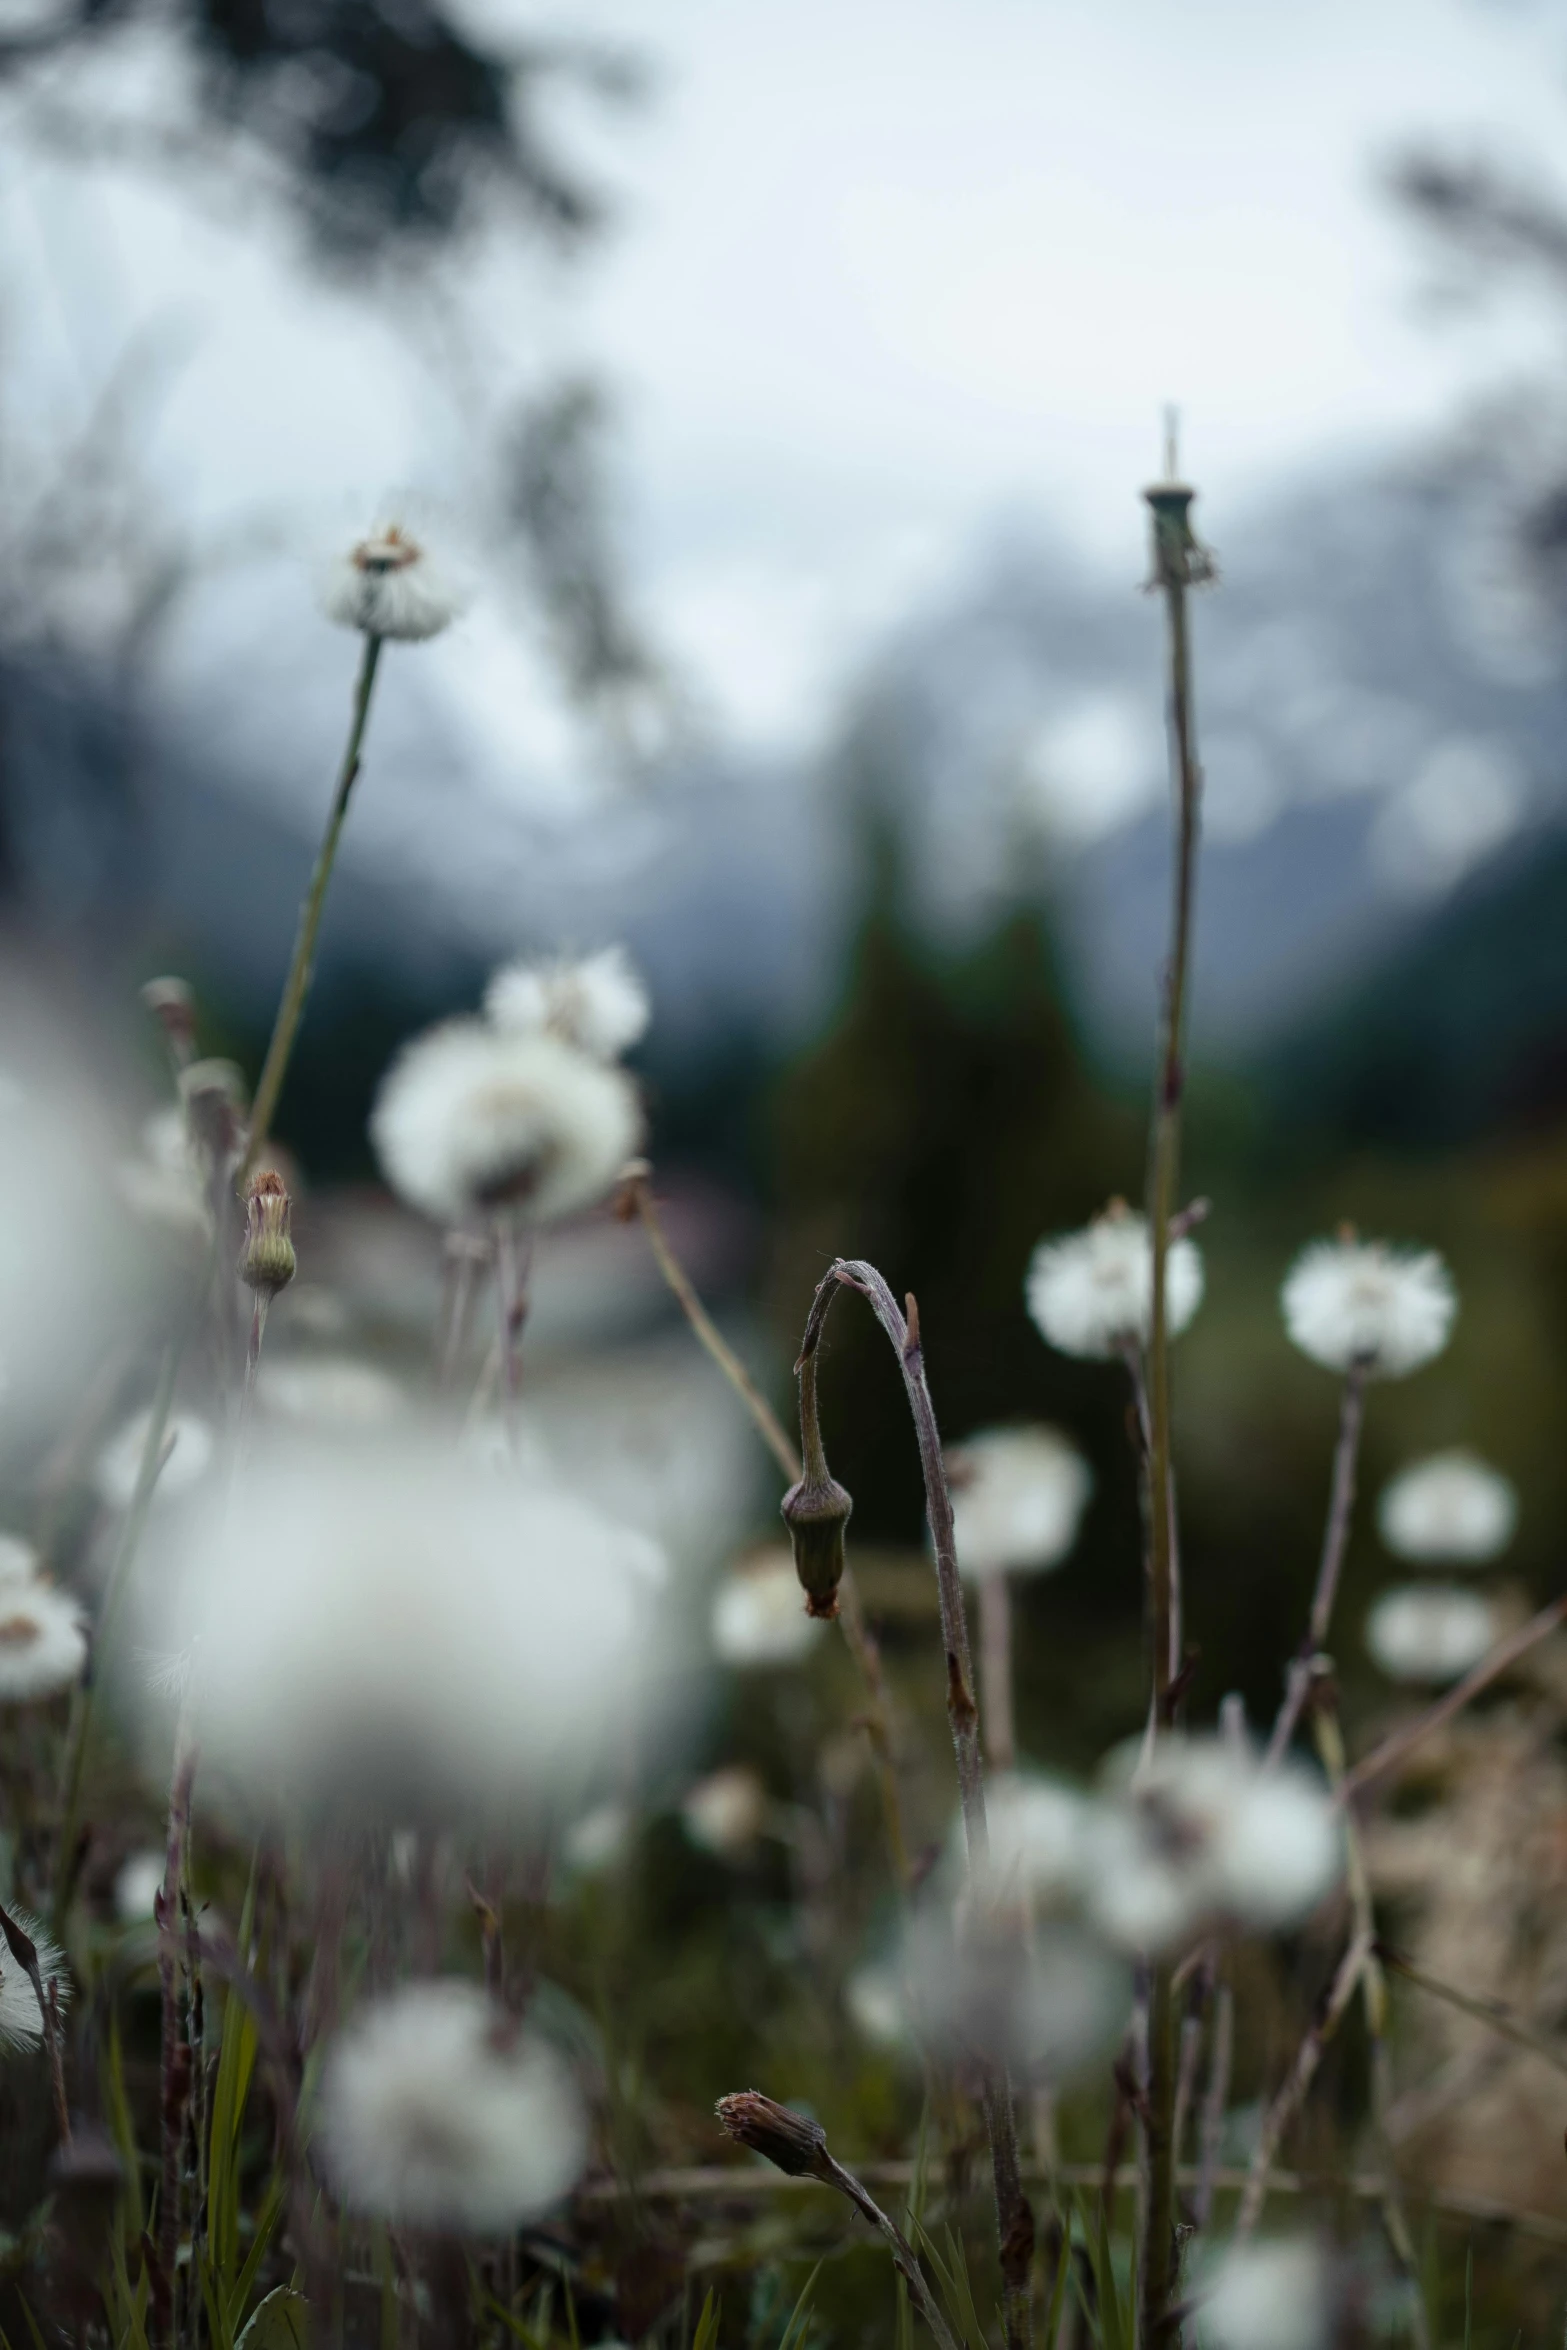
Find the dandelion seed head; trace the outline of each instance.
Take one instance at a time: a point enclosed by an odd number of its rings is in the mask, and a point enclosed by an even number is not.
[[[952,2055],[1005,2064],[1037,2080],[1065,2079],[1100,2054],[1124,2027],[1132,1996],[1129,1970],[1096,1938],[1071,1921],[1052,1921],[1024,1935],[1010,1912],[969,1904],[955,1919],[928,1904],[911,1929],[905,1956],[915,2011],[937,2046]]]
[[[263,1358],[255,1382],[255,1405],[269,1417],[338,1434],[380,1429],[404,1416],[408,1407],[407,1393],[396,1379],[375,1365],[347,1355],[284,1356]]]
[[[74,1685],[80,1679],[88,1653],[83,1612],[67,1594],[41,1581],[10,1581],[0,1584],[0,1703],[21,1703],[45,1698]]]
[[[1117,1206],[1078,1231],[1041,1241],[1033,1253],[1024,1288],[1029,1312],[1045,1340],[1064,1353],[1090,1359],[1108,1358],[1130,1343],[1146,1343],[1150,1333],[1152,1306],[1152,1246],[1145,1217]],[[1169,1333],[1176,1336],[1189,1324],[1202,1299],[1204,1278],[1201,1254],[1189,1237],[1173,1241],[1166,1255],[1166,1309]]]
[[[1441,1561],[1457,1565],[1482,1565],[1501,1553],[1512,1539],[1518,1516],[1517,1492],[1509,1480],[1464,1448],[1434,1454],[1407,1467],[1387,1484],[1378,1501],[1377,1522],[1383,1541],[1394,1554],[1413,1560]]]
[[[849,2016],[863,2037],[873,2045],[891,2050],[906,2044],[910,2036],[910,2020],[905,1989],[896,1967],[872,1962],[855,1969],[844,1983],[844,2000]]]
[[[37,1550],[30,1544],[18,1537],[0,1534],[0,1599],[5,1585],[32,1581],[39,1573],[40,1559]]]
[[[1332,2329],[1331,2287],[1327,2265],[1318,2246],[1306,2237],[1248,2241],[1223,2252],[1215,2262],[1197,2296],[1195,2331],[1205,2350],[1328,2350]]]
[[[216,1445],[211,1424],[193,1412],[178,1409],[169,1415],[166,1437],[172,1440],[152,1494],[154,1503],[165,1502],[191,1490],[203,1479],[211,1463]],[[143,1410],[132,1416],[100,1452],[93,1477],[101,1500],[111,1509],[127,1510],[134,1496],[151,1419],[151,1411]]]
[[[340,625],[388,640],[425,641],[442,632],[459,614],[467,601],[463,589],[402,520],[388,519],[380,521],[334,562],[324,585],[323,604],[328,617]]]
[[[141,1128],[141,1154],[120,1163],[115,1172],[116,1188],[136,1219],[183,1240],[205,1238],[211,1230],[205,1168],[182,1108],[172,1106],[150,1115]]]
[[[742,1765],[724,1767],[695,1783],[686,1793],[680,1808],[681,1823],[691,1843],[726,1861],[743,1858],[753,1849],[763,1828],[767,1805],[766,1791],[756,1772]]]
[[[1072,1547],[1092,1486],[1092,1473],[1075,1447],[1055,1429],[1044,1425],[989,1431],[968,1439],[948,1456],[958,1565],[965,1578],[977,1579],[1000,1572],[1044,1571],[1061,1563]]]
[[[1092,1824],[1089,1801],[1073,1787],[1038,1774],[1010,1772],[994,1775],[986,1785],[986,1805],[989,1852],[987,1887],[989,1897],[1000,1903],[1048,1904],[1074,1891],[1084,1862],[1085,1840]],[[961,1816],[954,1823],[952,1845],[955,1856],[964,1850]]]
[[[772,1549],[724,1577],[714,1596],[711,1621],[714,1646],[722,1662],[739,1668],[799,1663],[808,1655],[826,1628],[822,1620],[809,1616],[790,1553]]]
[[[1391,1680],[1437,1686],[1454,1680],[1480,1661],[1497,1637],[1492,1609],[1480,1595],[1460,1587],[1436,1583],[1409,1583],[1384,1592],[1371,1609],[1365,1628],[1366,1646],[1375,1663]]]
[[[43,2038],[43,2021],[32,1979],[12,1954],[8,1942],[0,1936],[0,2048],[23,2049],[39,2046]],[[62,1953],[43,1924],[30,1913],[12,1906],[9,1912],[15,1924],[34,1944],[39,1977],[47,1999],[52,1991],[62,2016],[68,2008],[72,1984]]]
[[[573,1047],[603,1061],[615,1061],[641,1039],[648,1026],[652,1010],[647,990],[624,948],[615,944],[581,960],[511,963],[493,974],[484,997],[484,1011],[495,1027],[518,1034],[550,1032]]]
[[[1156,1952],[1177,1946],[1209,1922],[1226,1921],[1255,1931],[1274,1931],[1307,1915],[1336,1882],[1343,1868],[1342,1832],[1327,1791],[1309,1770],[1291,1763],[1265,1772],[1254,1754],[1224,1739],[1195,1737],[1163,1739],[1147,1759],[1114,1758],[1109,1791],[1096,1809],[1083,1845],[1082,1891],[1088,1913],[1111,1941],[1129,1951]]]
[[[1446,1265],[1436,1252],[1399,1249],[1386,1243],[1342,1237],[1310,1244],[1297,1259],[1283,1285],[1281,1301],[1288,1336],[1301,1351],[1324,1366],[1344,1373],[1357,1365],[1373,1376],[1397,1378],[1419,1369],[1445,1348],[1457,1307],[1456,1293]]]
[[[594,1806],[570,1825],[561,1839],[562,1860],[569,1871],[586,1876],[597,1875],[614,1866],[629,1848],[634,1823],[629,1809],[622,1803],[610,1801]]]
[[[582,1800],[632,1706],[651,1744],[672,1698],[676,1667],[668,1625],[651,1604],[647,1539],[559,1487],[516,1472],[481,1475],[438,1441],[400,1432],[396,1438],[328,1449],[298,1439],[256,1443],[230,1509],[223,1496],[172,1530],[147,1579],[153,1626],[165,1648],[201,1643],[193,1700],[204,1759],[258,1810],[388,1821],[393,1825],[568,1791]]]
[[[501,2233],[542,2214],[571,2187],[587,2156],[587,2130],[581,2099],[564,2059],[548,2042],[522,2029],[474,1985],[450,1980],[410,1985],[364,2007],[328,2049],[321,2080],[321,2138],[326,2167],[346,2203],[356,2210],[403,2224],[471,2234]]]
[[[441,1224],[455,1225],[478,1213],[506,1210],[541,1225],[586,1207],[607,1194],[641,1137],[641,1115],[635,1091],[627,1077],[546,1033],[504,1033],[475,1018],[435,1027],[405,1048],[382,1081],[369,1122],[372,1142],[387,1181],[410,1205]]]

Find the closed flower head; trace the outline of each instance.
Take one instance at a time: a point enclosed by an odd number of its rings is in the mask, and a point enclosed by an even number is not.
[[[1458,1302],[1447,1266],[1436,1252],[1400,1249],[1380,1241],[1364,1242],[1347,1233],[1312,1244],[1298,1257],[1283,1286],[1281,1301],[1288,1337],[1303,1353],[1332,1370],[1392,1378],[1412,1373],[1439,1354],[1447,1343]]]
[[[505,1033],[478,1019],[463,1019],[433,1029],[404,1049],[382,1082],[371,1117],[371,1138],[387,1181],[411,1206],[447,1226],[484,1213],[509,1211],[536,1225],[571,1214],[605,1195],[640,1141],[641,1121],[636,1093],[627,1077],[547,1033]]]
[[[1027,1308],[1045,1340],[1064,1353],[1085,1358],[1104,1358],[1149,1339],[1152,1313],[1153,1259],[1147,1220],[1116,1202],[1084,1229],[1040,1242],[1033,1254],[1025,1285]],[[1194,1242],[1184,1236],[1171,1243],[1166,1256],[1166,1314],[1170,1335],[1181,1333],[1195,1314],[1203,1293],[1203,1260]]]
[[[1452,1585],[1410,1583],[1385,1592],[1374,1605],[1366,1623],[1366,1645],[1374,1661],[1389,1678],[1402,1682],[1437,1686],[1456,1679],[1480,1661],[1494,1643],[1495,1626],[1491,1608],[1477,1593]]]
[[[399,521],[385,521],[354,543],[331,567],[323,599],[327,616],[337,623],[379,638],[407,641],[428,640],[443,631],[462,609],[464,598],[454,582],[444,574],[424,543]]]
[[[948,1455],[958,1567],[966,1578],[975,1579],[1002,1572],[1041,1571],[1058,1565],[1070,1551],[1092,1486],[1091,1472],[1074,1446],[1054,1428],[1041,1426],[990,1431],[971,1438]]]
[[[1378,1502],[1377,1521],[1383,1541],[1396,1555],[1413,1560],[1441,1561],[1457,1565],[1482,1565],[1497,1556],[1511,1541],[1517,1518],[1517,1493],[1510,1481],[1465,1449],[1456,1449],[1433,1455],[1406,1468],[1385,1487]]]
[[[551,1033],[578,1049],[606,1062],[617,1059],[641,1039],[649,1024],[651,1008],[646,987],[623,947],[613,945],[583,959],[511,963],[494,972],[484,998],[485,1013],[497,1028],[519,1033]]]
[[[452,1980],[411,1985],[365,2007],[329,2048],[321,2080],[321,2137],[326,2169],[349,2207],[395,2223],[467,2234],[497,2234],[541,2215],[572,2186],[586,2157],[587,2135],[581,2100],[565,2062],[550,2044],[523,2029],[474,1985]]]

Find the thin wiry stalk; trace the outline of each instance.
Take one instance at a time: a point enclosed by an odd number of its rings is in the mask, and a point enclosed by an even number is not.
[[[1152,1118],[1147,1203],[1152,1256],[1152,1294],[1148,1350],[1149,1627],[1152,1682],[1152,1729],[1156,1736],[1175,1721],[1179,1625],[1168,1328],[1167,1269],[1179,1172],[1186,1013],[1201,790],[1192,705],[1188,590],[1212,573],[1190,527],[1191,489],[1170,479],[1146,493],[1153,517],[1153,585],[1163,594],[1167,620],[1168,720],[1175,802],[1171,927]],[[1175,2009],[1169,1964],[1161,1958],[1152,1965],[1149,1995],[1149,2058],[1144,2136],[1150,2189],[1138,2271],[1138,2338],[1143,2350],[1156,2350],[1168,2331],[1178,2271],[1173,2121],[1176,2090]],[[1167,471],[1175,472],[1172,445]]]
[[[917,1307],[911,1295],[905,1317],[880,1273],[868,1262],[837,1260],[816,1289],[801,1346],[802,1376],[815,1377],[815,1357],[827,1313],[840,1287],[849,1286],[865,1296],[898,1357],[918,1441],[936,1572],[946,1668],[948,1717],[954,1747],[970,1877],[982,1877],[989,1859],[983,1773],[966,1616],[956,1559],[952,1508],[938,1428],[925,1376]],[[1030,2280],[1035,2240],[1032,2210],[1023,2189],[1012,2088],[1005,2067],[991,2063],[983,2067],[981,2095],[991,2152],[1003,2289],[1003,2327],[1009,2350],[1030,2350],[1032,2335]]]
[[[1212,2209],[1228,2101],[1233,2050],[1234,1998],[1229,1983],[1221,1981],[1216,1992],[1209,2073],[1202,2109],[1197,2180],[1192,2210],[1195,2227],[1200,2231],[1207,2226]]]
[[[1361,1932],[1351,1939],[1320,2010],[1305,2035],[1290,2072],[1266,2112],[1248,2172],[1235,2225],[1235,2241],[1244,2240],[1254,2229],[1268,2194],[1274,2161],[1285,2133],[1303,2103],[1327,2045],[1353,1998],[1372,1948],[1372,1938]]]
[[[754,1424],[791,1487],[804,1473],[799,1453],[748,1370],[716,1326],[669,1241],[642,1161],[627,1171],[620,1195],[620,1214],[639,1218],[659,1270],[697,1339],[746,1408]],[[912,1883],[912,1866],[899,1788],[892,1709],[877,1642],[867,1623],[852,1569],[846,1566],[839,1587],[838,1623],[864,1685],[867,1701],[864,1723],[877,1775],[891,1857],[900,1891],[907,1893]]]
[[[1366,1369],[1355,1364],[1346,1376],[1331,1478],[1329,1504],[1323,1544],[1306,1637],[1299,1653],[1291,1662],[1284,1696],[1269,1742],[1264,1763],[1270,1768],[1282,1760],[1298,1722],[1330,1627],[1352,1521],[1357,1464],[1364,1414]]]
[[[324,833],[302,907],[293,952],[252,1108],[245,1154],[239,1172],[240,1181],[252,1170],[269,1135],[313,974],[316,947],[325,900],[361,758],[372,693],[383,639],[368,633],[364,636],[348,738]]]
[[[1567,1620],[1567,1595],[1547,1605],[1516,1632],[1497,1644],[1456,1686],[1415,1721],[1393,1733],[1345,1774],[1338,1796],[1346,1804],[1356,1799],[1367,1787],[1399,1765],[1416,1746],[1455,1717],[1476,1696]]]

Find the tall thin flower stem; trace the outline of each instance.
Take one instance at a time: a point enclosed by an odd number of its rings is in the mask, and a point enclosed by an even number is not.
[[[311,982],[321,918],[352,791],[360,769],[363,743],[383,639],[368,632],[364,637],[348,739],[333,796],[327,824],[302,907],[293,953],[252,1107],[246,1151],[239,1173],[241,1181],[253,1168],[268,1137]]]
[[[1515,1633],[1496,1645],[1453,1689],[1412,1722],[1390,1734],[1374,1751],[1348,1770],[1338,1791],[1340,1802],[1350,1803],[1375,1781],[1403,1762],[1416,1745],[1446,1725],[1488,1686],[1542,1640],[1567,1623],[1567,1595],[1548,1604]]]
[[[1013,1677],[1012,1600],[1011,1579],[1004,1570],[980,1577],[978,1591],[983,1719],[986,1752],[993,1771],[1008,1772],[1015,1768],[1016,1752]]]
[[[902,1312],[881,1274],[868,1262],[837,1260],[817,1286],[800,1349],[801,1378],[815,1379],[815,1359],[827,1313],[840,1287],[848,1286],[865,1296],[897,1356],[917,1436],[935,1565],[945,1659],[948,1708],[970,1877],[983,1877],[989,1853],[979,1729],[965,1608],[956,1559],[952,1506],[937,1423],[924,1369],[918,1312],[912,1296]],[[981,2093],[991,2151],[1003,2292],[1003,2327],[1008,2350],[1032,2350],[1031,2278],[1035,2238],[1033,2213],[1023,2189],[1012,2085],[1003,2066],[987,2062],[981,2074]]]
[[[1174,1725],[1176,1680],[1175,1629],[1179,1619],[1171,1429],[1167,1269],[1179,1174],[1186,1014],[1201,790],[1192,701],[1188,592],[1212,573],[1191,529],[1192,488],[1168,478],[1145,493],[1153,516],[1153,586],[1163,594],[1166,614],[1169,731],[1175,811],[1170,948],[1165,977],[1150,1142],[1147,1207],[1152,1257],[1152,1292],[1147,1367],[1149,1554],[1148,1610],[1152,1684],[1151,1725],[1155,1736]],[[1168,2335],[1178,2280],[1174,2114],[1177,2086],[1174,1995],[1170,1964],[1161,1958],[1151,1968],[1149,1991],[1149,2051],[1144,2138],[1149,2193],[1137,2276],[1140,2350],[1157,2350]],[[1167,471],[1175,472],[1172,445]]]
[[[1357,1467],[1364,1413],[1366,1370],[1357,1364],[1347,1374],[1343,1391],[1322,1551],[1306,1636],[1289,1668],[1285,1694],[1269,1740],[1265,1761],[1269,1768],[1281,1761],[1293,1737],[1329,1632],[1352,1521]]]
[[[669,1241],[653,1197],[645,1163],[639,1161],[628,1171],[620,1196],[620,1213],[640,1220],[657,1266],[696,1338],[742,1402],[789,1486],[801,1479],[802,1461],[786,1431],[747,1369],[716,1326]],[[851,1567],[846,1567],[840,1584],[838,1622],[865,1689],[867,1708],[864,1720],[881,1795],[889,1847],[900,1892],[907,1894],[912,1884],[912,1862],[903,1819],[892,1708],[876,1639],[868,1624]]]
[[[1266,2200],[1277,2155],[1285,2133],[1301,2107],[1327,2047],[1355,1993],[1373,1945],[1364,1933],[1354,1936],[1344,1954],[1319,2011],[1305,2035],[1287,2078],[1266,2110],[1248,2171],[1235,2224],[1235,2241],[1243,2241],[1254,2230]]]

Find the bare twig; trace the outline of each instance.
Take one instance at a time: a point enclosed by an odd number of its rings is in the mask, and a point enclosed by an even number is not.
[[[1386,1945],[1378,1943],[1376,1952],[1383,1964],[1424,1992],[1488,2027],[1501,2038],[1543,2060],[1556,2071],[1567,2076],[1567,2051],[1521,2018],[1504,2001],[1463,1991],[1432,1976]]]
[[[1285,1692],[1264,1759],[1268,1767],[1278,1764],[1287,1750],[1302,1711],[1329,1630],[1352,1519],[1357,1460],[1363,1419],[1366,1373],[1363,1366],[1354,1365],[1346,1376],[1331,1478],[1329,1506],[1318,1573],[1306,1637],[1289,1668]]]
[[[1249,2235],[1259,2218],[1270,2187],[1274,2159],[1284,2135],[1304,2101],[1327,2046],[1354,1995],[1373,1945],[1370,1937],[1362,1932],[1353,1938],[1342,1959],[1317,2016],[1313,2020],[1286,2079],[1267,2110],[1248,2172],[1235,2227],[1236,2241]],[[1385,2194],[1386,2180],[1379,2177],[1375,2189],[1379,2201]]]
[[[1346,1773],[1338,1794],[1345,1804],[1357,1798],[1367,1787],[1399,1765],[1415,1747],[1455,1717],[1473,1699],[1531,1649],[1567,1621],[1567,1595],[1539,1611],[1530,1621],[1495,1647],[1454,1688],[1415,1721],[1394,1732]]]

